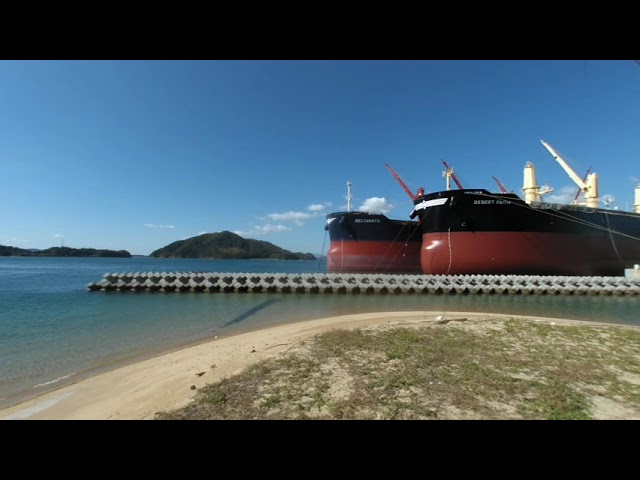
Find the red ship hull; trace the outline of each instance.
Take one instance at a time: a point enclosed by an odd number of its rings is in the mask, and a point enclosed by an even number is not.
[[[369,241],[337,240],[331,242],[327,257],[327,272],[378,273],[421,273],[420,260],[420,251],[421,243],[413,241],[404,242],[392,241]]]
[[[507,274],[600,276],[605,275],[619,275],[625,264],[615,252],[627,252],[637,249],[637,241],[629,238],[617,238],[614,247],[609,235],[538,232],[440,232],[436,233],[423,233],[420,260],[424,274]]]

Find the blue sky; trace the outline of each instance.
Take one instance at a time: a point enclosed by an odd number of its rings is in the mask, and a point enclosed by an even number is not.
[[[346,181],[353,181],[354,208],[377,208],[393,218],[407,218],[412,207],[409,199],[384,165],[388,162],[414,192],[420,185],[430,192],[444,189],[442,158],[450,164],[466,187],[499,191],[491,175],[520,195],[525,162],[535,164],[539,184],[549,183],[555,190],[545,200],[569,202],[577,191],[575,185],[539,141],[546,140],[582,176],[591,165],[599,177],[600,195],[611,195],[620,209],[632,209],[634,187],[640,180],[640,66],[631,60],[517,61],[0,61],[0,244],[29,248],[60,246],[125,249],[134,254],[147,254],[172,242],[205,232],[232,231],[295,251],[320,253],[325,239],[324,214],[346,208]]]

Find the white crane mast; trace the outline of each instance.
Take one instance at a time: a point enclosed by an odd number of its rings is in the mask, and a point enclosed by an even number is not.
[[[600,200],[598,197],[598,184],[597,179],[598,177],[596,173],[588,174],[586,184],[550,145],[542,140],[541,141],[542,145],[548,150],[558,163],[559,163],[569,176],[584,193],[586,205],[592,208],[598,208],[598,204]]]

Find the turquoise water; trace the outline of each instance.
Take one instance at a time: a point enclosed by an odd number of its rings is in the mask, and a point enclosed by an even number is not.
[[[326,271],[326,265],[317,261],[226,260],[71,258],[0,257],[0,407],[13,403],[19,396],[35,389],[50,388],[73,375],[99,368],[113,362],[174,348],[211,337],[278,324],[344,314],[381,311],[454,311],[487,312],[567,318],[640,326],[640,297],[630,297],[439,295],[345,295],[205,293],[87,292],[87,284],[101,279],[104,273],[147,271],[278,273],[317,273]]]

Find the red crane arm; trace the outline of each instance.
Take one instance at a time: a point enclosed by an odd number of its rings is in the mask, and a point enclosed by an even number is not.
[[[389,170],[404,190],[410,198],[412,200],[414,200],[416,196],[411,191],[402,180],[396,173],[389,165],[385,163],[385,165]]]
[[[451,171],[451,175],[454,181],[459,189],[464,189],[464,188],[461,183],[458,179],[453,171],[449,166],[443,159],[442,162],[447,170],[447,171]]]
[[[502,193],[508,193],[508,191],[498,179],[494,176],[492,176],[492,177],[497,184]]]
[[[583,182],[586,182],[588,176],[591,170],[592,166],[590,166],[587,171],[583,179]],[[579,196],[582,191],[581,189],[578,189],[573,201],[576,202]]]

